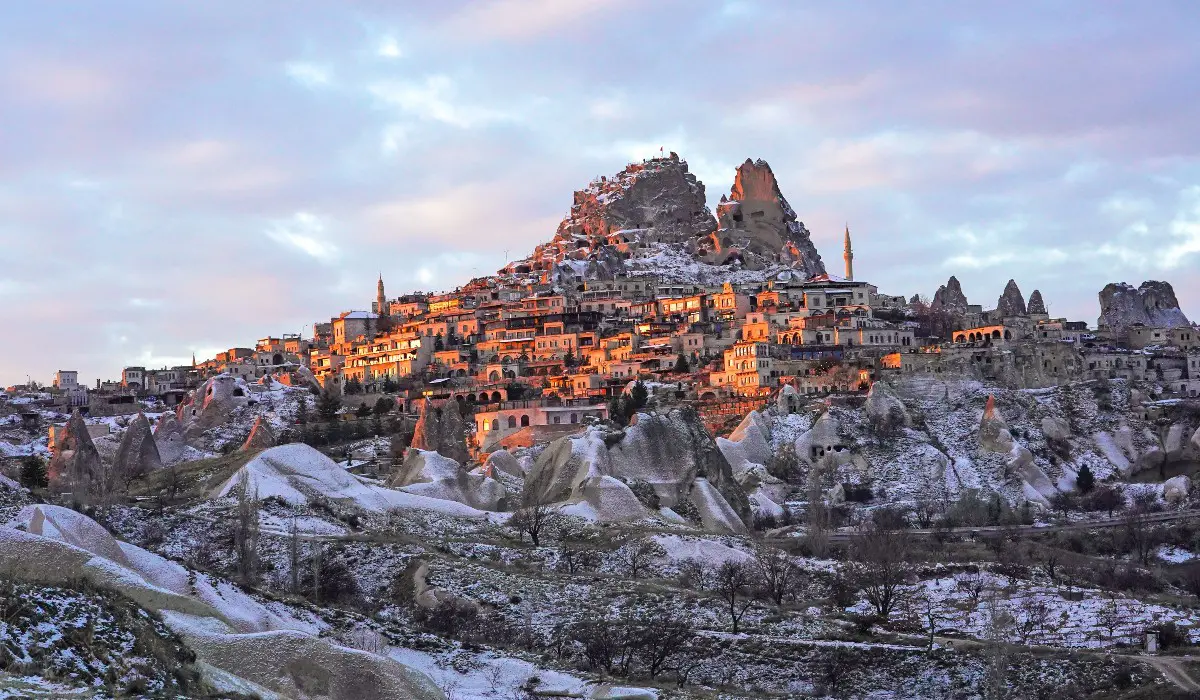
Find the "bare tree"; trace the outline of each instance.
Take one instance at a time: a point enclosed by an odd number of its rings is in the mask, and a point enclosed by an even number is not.
[[[661,617],[638,619],[637,628],[632,641],[635,647],[636,656],[652,679],[665,670],[669,669],[674,661],[685,649],[695,635],[691,622],[687,619],[672,611]]]
[[[786,596],[794,595],[794,590],[800,583],[801,571],[789,555],[780,549],[764,547],[759,547],[755,552],[754,563],[763,592],[777,606],[781,606]]]
[[[510,520],[510,524],[517,529],[520,533],[529,535],[534,546],[540,546],[541,536],[545,530],[558,516],[558,511],[552,504],[545,486],[546,477],[539,477],[527,483],[522,491],[520,500],[521,506]]]
[[[886,620],[901,598],[904,584],[910,576],[909,549],[909,538],[904,532],[871,525],[855,536],[851,544],[852,570],[865,596],[879,617]]]
[[[235,552],[237,557],[238,574],[245,585],[253,585],[257,582],[258,570],[259,506],[256,488],[251,489],[248,474],[243,472],[239,479],[237,488],[239,494],[236,515],[237,520],[234,535]]]
[[[923,591],[915,596],[912,602],[914,603],[922,624],[928,628],[928,652],[933,653],[938,623],[945,619],[935,597],[927,591]]]
[[[987,700],[1007,700],[1009,691],[1007,686],[1008,662],[1007,638],[1013,626],[1013,617],[1001,604],[999,594],[993,591],[985,601],[986,618],[985,643],[987,658],[987,665],[985,679],[984,695]]]
[[[617,551],[617,557],[630,578],[636,579],[648,571],[655,559],[665,556],[666,552],[658,542],[650,538],[642,538],[627,543]]]
[[[320,604],[321,580],[323,549],[322,543],[314,540],[312,548],[313,597],[313,604]]]
[[[714,591],[719,595],[731,618],[732,633],[737,635],[740,621],[752,604],[751,594],[757,582],[753,570],[749,564],[737,561],[727,561],[718,568],[715,575]]]
[[[289,557],[290,589],[292,593],[299,593],[300,589],[300,540],[298,527],[296,518],[294,516],[291,520],[289,530]]]
[[[1039,642],[1044,642],[1052,612],[1045,601],[1035,596],[1027,596],[1022,602],[1020,608],[1021,615],[1015,622],[1015,628],[1023,644],[1029,644],[1035,640]]]
[[[586,547],[570,546],[562,546],[559,551],[558,568],[572,575],[585,571],[595,570],[599,563],[599,554],[594,550]]]
[[[807,479],[807,535],[806,540],[810,553],[816,557],[822,557],[828,552],[828,534],[830,527],[830,516],[824,500],[824,495],[818,469],[814,467],[809,471]]]
[[[1157,547],[1161,542],[1161,532],[1147,519],[1145,510],[1134,507],[1124,519],[1123,528],[1126,544],[1144,567],[1149,565]]]
[[[695,590],[707,590],[711,587],[713,571],[703,560],[690,559],[681,563],[678,567],[678,583],[683,587]]]

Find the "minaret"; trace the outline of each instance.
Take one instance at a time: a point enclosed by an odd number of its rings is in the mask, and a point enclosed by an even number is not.
[[[843,256],[845,263],[845,277],[850,281],[854,281],[853,264],[853,255],[850,232],[847,224],[845,229],[844,246],[844,252]]]
[[[381,317],[388,315],[387,301],[381,273],[380,273],[377,286],[377,307],[376,312]]]

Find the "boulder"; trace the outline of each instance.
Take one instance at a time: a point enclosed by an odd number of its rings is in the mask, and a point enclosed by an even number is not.
[[[578,487],[578,493],[597,515],[597,519],[606,522],[624,522],[640,520],[648,516],[648,511],[627,484],[612,476],[603,475],[586,478]]]
[[[148,421],[140,411],[137,416],[125,431],[115,456],[112,469],[112,475],[115,482],[122,484],[162,468],[162,463],[157,446]]]
[[[1167,479],[1163,484],[1163,498],[1169,504],[1177,505],[1187,500],[1190,489],[1190,480],[1185,474]]]
[[[163,464],[170,465],[179,462],[183,457],[186,446],[182,427],[175,414],[166,414],[159,419],[154,429],[154,440],[160,456],[160,460]]]
[[[524,477],[525,473],[519,460],[508,451],[501,449],[493,452],[489,454],[484,464],[485,468],[488,469],[493,476],[497,473],[503,473],[515,477]]]
[[[1024,299],[1014,279],[1009,279],[1001,296],[999,297],[995,311],[998,318],[1006,318],[1027,316],[1028,313]]]
[[[48,468],[49,487],[56,491],[71,491],[82,500],[107,493],[109,486],[109,478],[79,410],[75,409],[61,432],[55,431],[52,455]]]
[[[466,463],[470,457],[467,445],[467,441],[471,433],[472,423],[464,418],[456,401],[440,407],[433,406],[429,400],[425,398],[418,406],[418,419],[410,446],[419,450],[436,452],[462,464]]]
[[[739,443],[747,459],[760,464],[766,464],[770,459],[772,452],[770,444],[770,430],[767,422],[759,411],[751,410],[728,436],[729,441]]]
[[[256,419],[249,435],[241,447],[241,451],[252,451],[265,449],[276,446],[276,438],[269,424],[264,421],[260,414]]]
[[[1064,441],[1069,439],[1071,435],[1070,427],[1067,421],[1058,417],[1044,417],[1041,422],[1041,429],[1044,436],[1047,440]]]
[[[495,511],[505,510],[507,503],[507,494],[503,485],[495,479],[481,474],[470,473],[459,462],[432,451],[409,448],[401,465],[388,480],[388,485],[428,497],[454,501],[482,510]]]

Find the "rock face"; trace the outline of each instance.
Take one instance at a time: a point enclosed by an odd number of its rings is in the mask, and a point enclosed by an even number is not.
[[[130,480],[162,468],[162,461],[148,421],[140,412],[126,431],[116,452],[112,469],[113,478],[118,483],[126,483]]]
[[[247,439],[243,444],[241,448],[242,451],[249,451],[265,449],[275,446],[277,441],[274,432],[268,424],[264,422],[262,416],[258,416]]]
[[[388,481],[389,486],[403,488],[408,492],[439,499],[454,501],[482,510],[495,511],[504,510],[507,504],[507,494],[503,485],[493,478],[469,472],[458,462],[434,452],[411,448],[406,452],[404,462]]]
[[[1030,296],[1028,301],[1027,310],[1029,315],[1048,315],[1040,290],[1035,289]]]
[[[421,450],[436,452],[462,464],[467,462],[469,458],[467,443],[472,424],[464,419],[456,404],[452,403],[441,407],[434,407],[427,399],[419,405],[419,416],[411,443],[411,447]]]
[[[205,431],[223,424],[228,421],[236,410],[250,403],[249,389],[243,379],[226,374],[221,374],[209,379],[191,393],[177,409],[177,415],[187,441],[199,438]]]
[[[162,463],[169,465],[177,463],[183,456],[186,446],[182,427],[175,415],[167,414],[160,418],[154,429],[154,438]]]
[[[108,488],[106,471],[80,412],[76,409],[65,426],[60,438],[56,433],[54,453],[48,467],[49,486],[56,491],[72,491],[76,494],[84,496],[103,494]]]
[[[598,519],[607,521],[635,519],[649,514],[626,484],[644,482],[653,488],[663,506],[673,508],[688,502],[695,507],[705,527],[718,532],[745,532],[750,509],[746,494],[734,478],[730,465],[704,428],[696,411],[683,407],[667,414],[639,414],[636,423],[623,432],[609,433],[599,428],[591,428],[582,435],[563,438],[553,443],[539,455],[530,472],[526,487],[544,502],[586,503]]]
[[[1028,449],[1014,440],[1007,424],[996,407],[994,396],[989,395],[979,427],[979,443],[981,451],[1005,454],[1006,458],[1005,471],[1011,477],[1019,478],[1025,498],[1049,506],[1049,500],[1058,490],[1036,463],[1032,454]]]
[[[963,292],[959,281],[955,276],[951,276],[946,284],[939,287],[935,293],[931,305],[933,309],[961,315],[967,311],[968,301]]]
[[[716,264],[725,264],[737,260],[750,269],[758,269],[783,262],[807,277],[825,274],[825,266],[811,239],[810,234],[781,193],[778,183],[768,163],[763,160],[752,161],[748,158],[737,170],[736,177],[729,196],[723,197],[717,209],[719,229],[703,240],[695,253],[701,260]]]
[[[1028,311],[1022,294],[1014,279],[1009,279],[1001,296],[999,297],[995,311],[997,316],[1001,318],[1019,317],[1028,315]]]
[[[652,159],[630,165],[612,177],[601,177],[575,193],[571,208],[551,241],[538,246],[528,258],[513,263],[506,269],[513,272],[554,271],[555,278],[610,279],[623,268],[622,261],[640,252],[645,246],[656,243],[686,244],[711,233],[717,225],[706,203],[704,186],[688,169],[687,163],[673,153],[669,157]]]
[[[1126,283],[1110,283],[1099,292],[1100,314],[1097,326],[1116,333],[1119,337],[1127,333],[1129,327],[1138,324],[1154,327],[1172,327],[1188,325],[1188,320],[1180,308],[1173,289],[1169,283],[1161,281],[1145,281],[1137,289]]]

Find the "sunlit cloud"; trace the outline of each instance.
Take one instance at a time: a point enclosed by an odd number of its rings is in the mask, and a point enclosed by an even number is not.
[[[338,256],[338,247],[325,240],[326,224],[320,217],[308,212],[300,211],[288,219],[271,222],[266,231],[266,235],[272,240],[289,245],[317,260],[328,263]]]
[[[332,81],[332,70],[327,66],[306,62],[291,62],[285,65],[285,71],[289,77],[303,86],[311,88],[318,88],[330,85]]]

